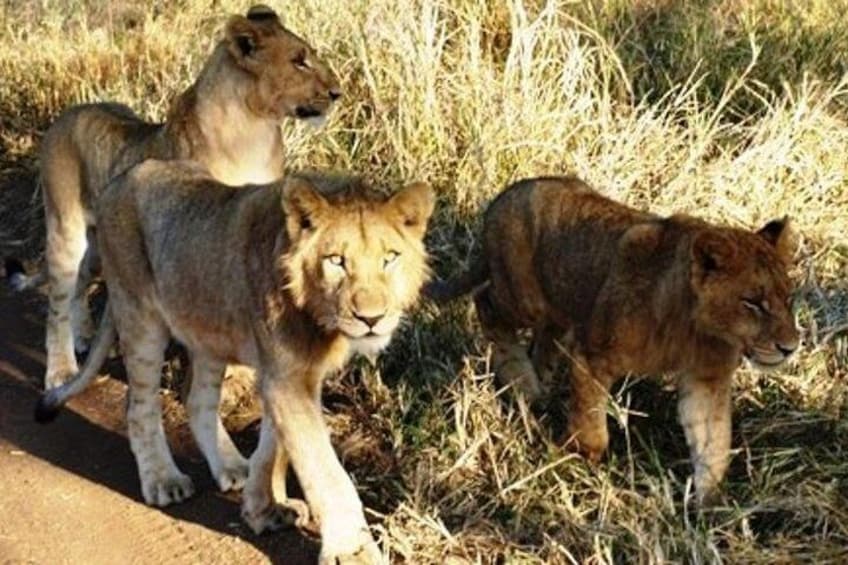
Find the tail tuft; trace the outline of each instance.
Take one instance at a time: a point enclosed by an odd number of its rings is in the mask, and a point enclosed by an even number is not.
[[[28,287],[28,277],[21,261],[15,258],[7,257],[4,261],[4,267],[7,283],[14,291],[18,292]]]
[[[38,401],[35,408],[34,415],[35,421],[42,424],[51,422],[56,419],[61,410],[63,404],[55,402],[54,396],[47,392]]]
[[[84,390],[97,375],[108,354],[110,348],[117,338],[117,332],[111,314],[108,302],[84,366],[81,371],[62,384],[45,392],[36,405],[34,413],[35,422],[44,423],[49,422],[55,419],[63,406],[67,401]]]

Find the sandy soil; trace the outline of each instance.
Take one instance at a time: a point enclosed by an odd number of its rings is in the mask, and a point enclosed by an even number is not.
[[[239,519],[238,495],[226,496],[217,492],[205,464],[189,438],[182,409],[177,402],[166,397],[168,429],[179,466],[193,477],[199,493],[185,503],[162,510],[146,506],[141,499],[135,464],[124,434],[125,383],[105,377],[72,404],[55,422],[47,425],[35,424],[32,415],[44,369],[43,337],[44,299],[33,295],[12,295],[0,289],[0,564],[86,564],[281,563],[297,565],[316,562],[318,544],[294,529],[256,537]],[[236,438],[247,449],[256,438],[252,429]]]

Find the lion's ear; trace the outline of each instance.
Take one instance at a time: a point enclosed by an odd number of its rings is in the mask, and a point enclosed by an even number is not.
[[[770,221],[756,233],[761,237],[774,246],[780,259],[787,264],[791,264],[798,247],[798,239],[788,216],[784,216],[783,218]]]
[[[305,232],[313,230],[321,220],[322,216],[329,207],[329,204],[322,194],[318,191],[312,183],[300,177],[289,177],[284,182],[282,200],[282,205],[285,216],[286,228],[290,238],[294,241]]]
[[[695,286],[700,285],[707,277],[720,272],[726,272],[732,269],[733,261],[736,254],[736,248],[731,239],[721,234],[709,231],[704,231],[697,234],[693,240],[691,250],[691,271],[692,281]]]
[[[256,4],[249,8],[246,14],[246,19],[256,22],[265,22],[276,23],[282,25],[281,20],[277,12],[267,5],[261,4]]]
[[[249,66],[250,58],[254,56],[258,48],[261,41],[261,36],[254,23],[241,15],[231,16],[226,28],[226,38],[228,50],[235,60],[241,66]]]
[[[227,24],[225,33],[228,50],[238,64],[244,68],[250,69],[255,65],[254,58],[256,52],[260,50],[266,37],[273,33],[272,28],[281,25],[278,15],[270,8],[263,5],[257,5],[249,9],[246,16],[236,15],[231,17]]]
[[[407,186],[389,198],[385,205],[389,211],[397,215],[404,226],[411,231],[418,237],[423,237],[429,219],[433,211],[435,203],[435,193],[427,183],[417,182]]]

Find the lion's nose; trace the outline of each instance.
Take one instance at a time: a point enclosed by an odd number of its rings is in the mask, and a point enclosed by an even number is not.
[[[361,288],[352,295],[351,313],[354,317],[365,324],[372,329],[385,315],[387,311],[387,306],[383,296],[366,288]]]
[[[358,314],[354,314],[355,318],[361,321],[366,324],[369,328],[373,328],[384,316],[384,314],[373,316],[363,316]]]
[[[329,97],[331,101],[335,101],[339,99],[342,95],[342,94],[341,90],[337,89],[330,89],[328,93]]]

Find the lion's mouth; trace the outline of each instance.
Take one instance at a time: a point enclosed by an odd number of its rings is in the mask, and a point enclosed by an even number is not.
[[[784,364],[788,357],[782,354],[774,352],[768,352],[760,351],[755,348],[744,351],[744,356],[750,363],[756,367],[764,369],[774,369]]]
[[[351,340],[378,339],[382,339],[391,335],[391,332],[385,333],[378,333],[371,329],[365,332],[356,332],[348,331],[344,329],[340,329],[341,333],[346,337]]]
[[[351,316],[341,316],[336,319],[334,325],[344,336],[352,340],[381,340],[392,337],[391,336],[399,324],[400,317],[393,313],[388,313],[377,318],[365,320]]]
[[[306,119],[320,117],[324,115],[324,110],[310,105],[300,105],[295,107],[295,116],[300,119]]]

